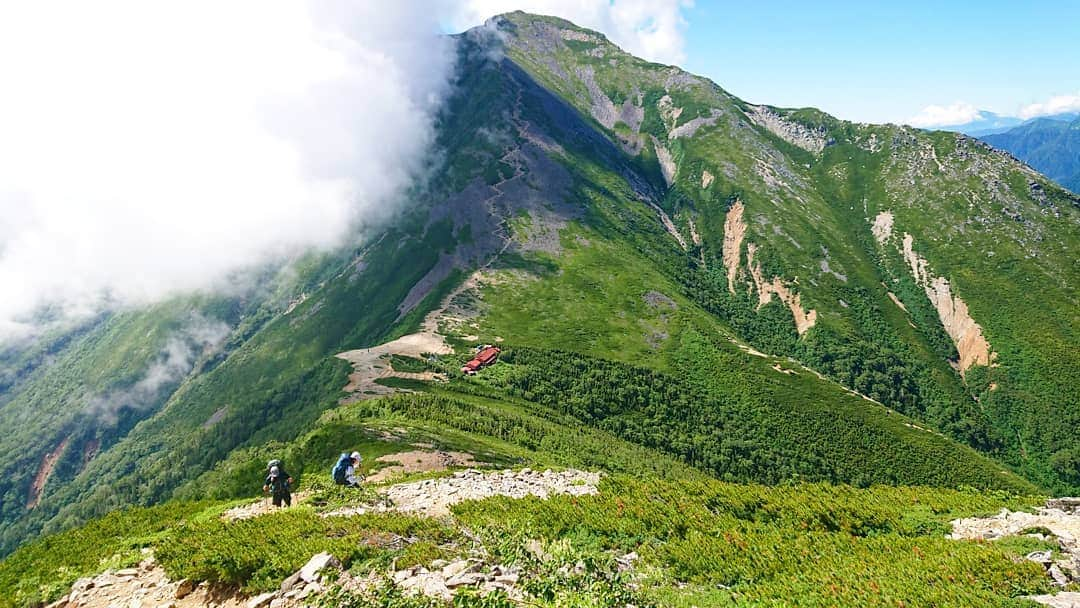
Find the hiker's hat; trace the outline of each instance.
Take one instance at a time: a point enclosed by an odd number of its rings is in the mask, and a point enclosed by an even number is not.
[[[362,461],[362,457],[360,453],[356,451],[353,451],[350,457],[355,460]]]

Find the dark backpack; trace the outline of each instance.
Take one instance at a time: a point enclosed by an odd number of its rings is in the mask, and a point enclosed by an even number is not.
[[[332,470],[332,476],[335,483],[341,485],[347,485],[347,469],[351,462],[350,454],[343,453],[335,465]]]
[[[267,468],[267,481],[274,493],[281,493],[290,491],[289,480],[289,474],[285,471],[282,460],[275,459],[269,462]],[[273,467],[277,467],[279,474],[275,477],[270,477]]]

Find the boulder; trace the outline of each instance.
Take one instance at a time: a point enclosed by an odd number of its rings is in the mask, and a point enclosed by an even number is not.
[[[455,576],[445,580],[445,586],[452,589],[457,587],[477,585],[478,584],[485,581],[487,577],[481,573],[473,572],[464,572]]]
[[[183,599],[192,593],[195,589],[195,582],[189,579],[181,579],[177,584],[174,596],[177,599]]]
[[[481,567],[481,563],[474,560],[461,560],[452,562],[443,567],[441,573],[444,578],[452,578],[467,572],[474,572]]]
[[[1080,592],[1063,592],[1053,595],[1028,596],[1029,599],[1053,608],[1077,608],[1080,604]]]
[[[1048,550],[1044,551],[1037,551],[1026,554],[1025,559],[1047,566],[1052,563],[1052,552]]]
[[[1070,583],[1069,577],[1068,577],[1060,570],[1056,564],[1049,567],[1048,572],[1053,581],[1058,585],[1064,587]]]
[[[548,555],[544,548],[542,541],[535,539],[529,539],[524,546],[525,550],[536,558],[542,561],[547,559]]]
[[[251,598],[246,604],[246,608],[263,608],[268,606],[275,596],[275,592],[267,592]]]
[[[1076,514],[1080,514],[1080,497],[1062,497],[1060,498],[1051,499],[1047,501],[1047,508],[1060,510],[1066,513]]]
[[[426,596],[448,600],[453,597],[443,578],[439,573],[423,573],[404,580],[399,584],[403,589],[411,591],[418,594],[422,594]]]
[[[298,599],[304,599],[312,595],[321,593],[325,590],[322,585],[316,582],[308,584],[298,595]]]
[[[302,580],[300,571],[297,572],[283,580],[280,586],[280,591],[284,593],[291,590]]]
[[[318,581],[320,572],[327,568],[331,567],[340,569],[342,565],[338,559],[329,553],[324,552],[314,555],[305,566],[300,571],[300,578],[309,583]]]
[[[394,583],[400,583],[405,580],[412,577],[416,574],[416,567],[394,572],[392,578]]]
[[[47,605],[45,608],[66,608],[69,604],[69,597],[65,595],[57,600]]]

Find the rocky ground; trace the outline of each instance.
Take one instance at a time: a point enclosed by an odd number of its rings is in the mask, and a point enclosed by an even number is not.
[[[522,574],[513,566],[493,562],[479,543],[466,556],[453,561],[437,560],[423,566],[357,575],[344,569],[337,557],[324,553],[313,556],[305,566],[284,581],[279,589],[252,597],[187,581],[170,581],[148,550],[137,568],[106,571],[96,577],[77,580],[69,594],[48,608],[299,608],[313,605],[327,592],[331,580],[335,587],[360,594],[390,583],[409,593],[450,600],[457,590],[470,588],[482,594],[500,590],[513,599],[528,602],[520,583]],[[601,474],[574,470],[540,472],[529,469],[489,472],[469,468],[446,477],[391,485],[379,489],[380,501],[346,508],[323,514],[328,517],[343,517],[375,511],[400,511],[435,517],[449,516],[449,506],[462,501],[500,495],[516,498],[534,497],[543,498],[556,494],[583,495],[596,494]],[[1060,551],[1036,551],[1025,557],[1042,564],[1062,591],[1029,598],[1053,608],[1080,608],[1080,592],[1064,590],[1080,582],[1080,499],[1053,499],[1035,513],[1003,511],[992,517],[954,520],[951,538],[989,540],[1024,534],[1058,542]],[[262,503],[238,507],[230,519],[256,516],[266,511],[252,508]],[[620,569],[632,569],[637,556],[633,553],[617,558]],[[541,545],[526,548],[540,556]]]
[[[407,592],[450,599],[456,589],[471,587],[482,593],[501,590],[512,598],[523,599],[523,594],[517,585],[520,575],[514,567],[489,563],[482,548],[472,552],[468,558],[454,561],[436,560],[430,564],[406,569],[392,569],[383,576],[358,577],[344,570],[339,560],[328,554],[317,554],[300,570],[283,582],[279,590],[252,597],[185,580],[171,581],[149,552],[137,568],[107,571],[95,577],[77,580],[69,594],[47,608],[295,608],[312,605],[327,589],[328,577],[343,589],[363,592],[390,581]],[[379,489],[381,501],[330,512],[324,516],[344,517],[375,511],[400,511],[435,517],[448,516],[450,506],[464,500],[502,495],[517,498],[532,496],[543,498],[557,494],[584,495],[596,493],[601,474],[574,470],[560,471],[534,471],[527,468],[519,471],[506,470],[486,473],[475,469],[459,471],[448,477],[392,485]],[[227,520],[236,520],[259,516],[275,509],[266,499],[229,510],[222,516]],[[308,493],[296,493],[293,504],[306,500]],[[621,558],[629,566],[635,556]]]
[[[76,581],[68,595],[53,603],[49,608],[245,608],[250,600],[231,591],[215,590],[205,584],[197,585],[188,580],[170,581],[147,549],[145,557],[137,567],[133,568],[107,571],[93,578],[84,578]]]
[[[499,495],[517,498],[532,496],[543,498],[556,494],[567,494],[577,496],[596,493],[601,474],[574,470],[556,472],[549,470],[538,472],[527,468],[516,472],[508,469],[500,472],[485,473],[474,468],[456,472],[450,477],[398,484],[387,487],[383,494],[387,500],[388,504],[365,505],[350,507],[328,513],[327,516],[343,516],[374,511],[392,510],[436,517],[449,515],[449,507],[464,500],[479,499]]]
[[[960,519],[953,522],[951,538],[993,540],[1007,536],[1026,535],[1058,543],[1060,556],[1050,551],[1038,551],[1030,553],[1026,558],[1041,564],[1047,569],[1047,573],[1057,586],[1063,588],[1080,583],[1080,498],[1060,498],[1048,501],[1046,505],[1035,513],[1015,512],[1004,509],[994,517]],[[1030,598],[1054,608],[1080,608],[1080,592],[1063,591],[1056,594],[1037,596]]]

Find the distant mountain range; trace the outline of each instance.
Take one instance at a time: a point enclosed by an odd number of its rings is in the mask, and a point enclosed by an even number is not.
[[[984,135],[1003,132],[1024,123],[1023,119],[1013,116],[1002,115],[986,110],[980,110],[976,119],[964,123],[934,127],[929,130],[954,131],[977,137]]]
[[[997,148],[1007,151],[1074,192],[1080,192],[1080,119],[1074,113],[1071,120],[1063,120],[1056,117],[1036,118],[1004,132],[979,136],[982,140]]]
[[[936,131],[953,131],[980,138],[989,135],[1003,133],[1017,127],[1031,124],[1040,121],[1070,122],[1080,117],[1080,112],[1068,112],[1029,119],[1025,120],[1019,117],[998,114],[992,111],[980,110],[977,118],[968,122],[949,125],[938,126],[928,129]]]
[[[938,131],[954,131],[978,138],[994,147],[1008,152],[1074,192],[1080,192],[1080,112],[1069,112],[1023,120],[1019,117],[1000,115],[983,109],[974,120],[960,124],[940,126],[927,130]]]

